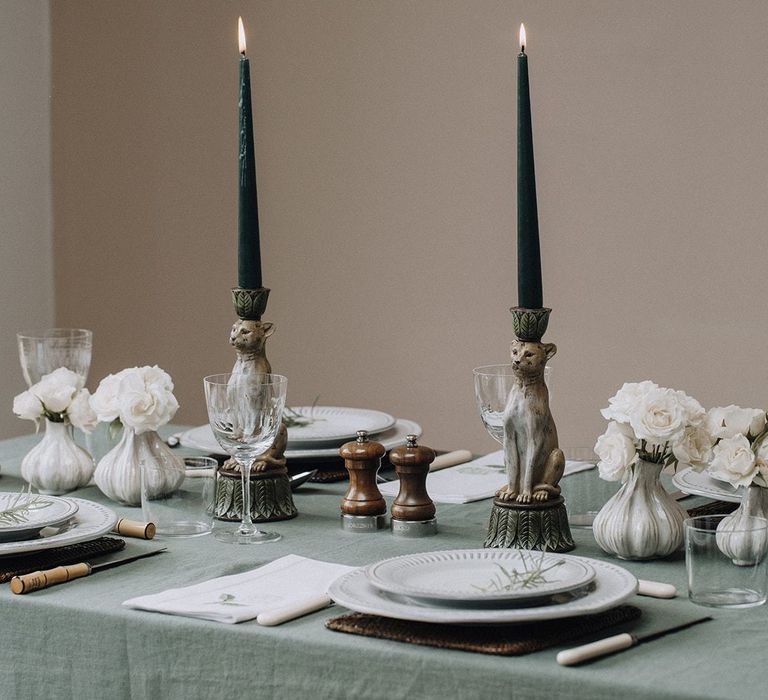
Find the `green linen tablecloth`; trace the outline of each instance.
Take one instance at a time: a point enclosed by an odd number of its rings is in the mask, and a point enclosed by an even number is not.
[[[482,546],[491,501],[438,506],[439,536],[417,540],[395,539],[386,531],[370,535],[346,533],[339,529],[338,506],[343,484],[305,486],[294,495],[300,517],[271,525],[285,536],[282,541],[262,546],[225,545],[209,537],[167,541],[168,553],[25,596],[14,596],[7,586],[0,586],[0,698],[142,698],[347,698],[442,698],[608,699],[659,698],[766,698],[764,659],[768,611],[765,607],[740,611],[710,610],[692,605],[683,594],[673,601],[637,597],[632,602],[642,609],[642,618],[635,628],[639,633],[697,616],[711,613],[716,620],[581,667],[562,668],[554,660],[559,647],[520,657],[500,657],[422,647],[331,632],[324,628],[324,619],[345,612],[335,607],[270,629],[249,621],[235,626],[126,609],[120,604],[128,598],[247,570],[289,553],[360,566],[385,557],[421,551]],[[22,485],[17,476],[21,458],[37,438],[30,436],[0,442],[0,491],[17,490]],[[669,582],[685,592],[684,560],[680,557],[658,562],[625,564],[638,577]],[[569,476],[562,483],[570,499],[599,486],[595,471]],[[588,529],[575,529],[576,554],[604,559]],[[105,503],[105,497],[93,486],[73,494]],[[121,515],[141,519],[140,509],[116,507]],[[136,551],[148,543],[128,539],[128,549]]]

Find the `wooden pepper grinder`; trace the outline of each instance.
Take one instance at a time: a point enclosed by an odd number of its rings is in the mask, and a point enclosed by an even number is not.
[[[391,507],[391,526],[393,535],[404,537],[421,537],[437,534],[437,523],[435,517],[436,509],[427,492],[426,481],[430,464],[435,460],[435,452],[427,447],[417,445],[417,436],[408,434],[406,446],[391,450],[389,458],[394,467],[399,478],[399,492]]]
[[[359,430],[356,441],[345,443],[340,449],[340,455],[345,461],[345,466],[349,473],[350,482],[349,487],[341,503],[341,523],[344,530],[359,532],[372,532],[384,528],[386,524],[386,504],[377,486],[377,473],[386,450],[380,443],[368,440],[368,431]]]

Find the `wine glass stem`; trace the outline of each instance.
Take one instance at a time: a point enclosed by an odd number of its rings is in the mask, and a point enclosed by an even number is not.
[[[251,513],[250,480],[251,469],[254,460],[250,460],[245,464],[241,464],[242,500],[242,517],[240,525],[238,529],[238,534],[245,535],[252,535],[256,530],[252,520]]]

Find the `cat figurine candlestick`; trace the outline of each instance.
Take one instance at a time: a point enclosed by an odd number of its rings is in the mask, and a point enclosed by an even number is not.
[[[250,481],[251,499],[251,516],[254,522],[261,522],[290,519],[296,516],[298,512],[293,501],[284,453],[287,446],[287,427],[282,424],[272,446],[253,464]],[[270,374],[272,369],[266,354],[265,343],[275,330],[273,324],[261,321],[270,290],[265,288],[253,289],[234,288],[232,292],[234,306],[239,319],[233,326],[230,333],[230,342],[236,350],[237,356],[232,373],[245,374]],[[228,459],[217,474],[215,517],[221,520],[238,521],[242,519],[241,477],[239,464],[233,459]]]
[[[525,309],[516,306],[512,310],[516,339],[511,346],[513,381],[504,412],[504,451],[507,482],[497,493],[493,505],[485,547],[508,547],[557,552],[571,551],[575,546],[570,532],[564,500],[560,494],[559,482],[564,472],[565,458],[559,447],[556,427],[549,405],[549,394],[544,378],[546,363],[557,352],[554,344],[540,342],[548,323],[550,309]]]

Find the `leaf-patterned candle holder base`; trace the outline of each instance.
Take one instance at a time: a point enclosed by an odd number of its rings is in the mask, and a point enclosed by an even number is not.
[[[298,512],[294,504],[288,476],[284,473],[280,474],[252,474],[249,484],[250,489],[251,517],[254,522],[267,522],[291,519],[297,516]],[[227,521],[240,521],[242,517],[242,476],[238,473],[230,473],[219,471],[216,488],[216,501],[213,514],[216,519]]]
[[[539,503],[525,504],[494,499],[487,538],[484,544],[484,548],[513,548],[562,553],[573,550],[575,546],[570,530],[566,508],[562,496],[552,500]]]
[[[551,308],[545,308],[531,309],[520,307],[512,307],[510,311],[513,317],[513,328],[515,335],[519,340],[528,341],[540,342],[547,329]]]
[[[260,320],[266,309],[270,289],[262,287],[254,289],[233,288],[231,291],[233,304],[238,317],[244,320]]]

